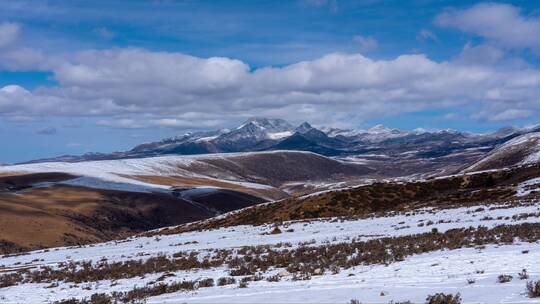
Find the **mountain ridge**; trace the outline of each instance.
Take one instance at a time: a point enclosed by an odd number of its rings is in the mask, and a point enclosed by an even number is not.
[[[142,143],[129,150],[109,153],[88,153],[81,155],[64,155],[56,157],[32,160],[24,163],[58,161],[75,162],[91,160],[105,160],[131,158],[138,158],[165,155],[187,155],[217,153],[270,151],[275,150],[295,150],[315,152],[327,156],[342,156],[375,153],[383,155],[395,155],[414,152],[420,157],[435,157],[447,155],[458,151],[484,147],[487,153],[497,146],[515,137],[532,132],[540,131],[540,126],[522,128],[508,127],[502,128],[492,133],[482,134],[458,131],[449,129],[432,131],[421,129],[409,131],[386,127],[380,124],[366,130],[345,129],[321,127],[317,128],[306,122],[296,126],[282,119],[254,117],[249,119],[236,128],[188,133],[152,142]]]

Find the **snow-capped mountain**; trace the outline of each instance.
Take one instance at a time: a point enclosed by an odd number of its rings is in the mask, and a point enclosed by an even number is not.
[[[143,143],[128,151],[109,153],[92,153],[79,156],[62,156],[57,158],[35,161],[76,161],[133,158],[164,155],[187,155],[212,153],[287,150],[309,151],[328,156],[344,156],[370,154],[382,155],[395,157],[404,155],[408,157],[427,158],[441,157],[458,153],[474,153],[477,159],[504,143],[523,134],[540,131],[540,126],[521,128],[504,128],[490,134],[479,134],[449,130],[431,130],[419,129],[408,131],[377,125],[366,130],[315,127],[306,122],[296,126],[282,119],[252,118],[235,128],[184,134],[154,142]]]

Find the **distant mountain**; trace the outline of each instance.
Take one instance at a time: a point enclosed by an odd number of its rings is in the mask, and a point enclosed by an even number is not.
[[[128,151],[108,153],[91,153],[80,156],[67,155],[54,158],[37,160],[31,162],[55,161],[78,162],[76,161],[135,158],[164,155],[185,155],[215,153],[285,150],[296,150],[313,152],[327,156],[374,155],[397,158],[406,158],[431,159],[462,153],[472,155],[477,159],[499,146],[516,137],[540,130],[540,126],[519,129],[510,127],[501,129],[491,134],[477,134],[452,130],[441,130],[431,131],[419,129],[412,131],[406,131],[378,125],[366,130],[341,129],[337,128],[317,128],[305,122],[296,127],[283,119],[251,118],[236,128],[190,133],[168,138],[158,141],[141,144]]]

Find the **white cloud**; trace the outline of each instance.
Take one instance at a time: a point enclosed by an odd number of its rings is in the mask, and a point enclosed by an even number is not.
[[[526,118],[530,117],[533,113],[531,111],[519,109],[508,109],[489,117],[488,120],[493,121],[502,121],[520,119]]]
[[[485,38],[504,47],[513,48],[531,49],[535,52],[540,54],[540,17],[536,16],[526,16],[522,15],[520,9],[509,4],[489,3],[482,3],[463,10],[451,10],[441,14],[435,18],[435,23],[441,26],[455,28],[465,32],[474,34]]]
[[[496,47],[489,45],[482,45],[474,46],[468,42],[463,48],[461,52],[456,61],[456,62],[464,64],[472,64],[479,65],[477,64],[488,65],[493,65],[499,62],[504,56],[504,52]]]
[[[20,32],[20,25],[16,23],[6,22],[2,22],[4,23],[0,23],[0,48],[2,48],[10,46],[18,39]]]
[[[359,35],[357,35],[353,37],[353,41],[359,45],[360,51],[365,52],[367,52],[375,49],[378,47],[378,43],[376,39],[372,37],[367,37]]]
[[[143,122],[132,119],[124,118],[125,119],[105,120],[98,120],[96,123],[97,125],[102,126],[118,128],[125,129],[134,129],[147,127],[147,125]]]
[[[434,61],[421,54],[400,56],[389,60],[374,60],[359,54],[334,53],[309,61],[300,62],[282,67],[267,67],[254,70],[241,61],[222,57],[200,58],[178,53],[155,52],[139,49],[112,49],[108,50],[79,52],[51,65],[54,77],[59,83],[58,87],[41,88],[30,91],[15,85],[0,88],[0,116],[109,116],[98,121],[98,125],[121,128],[174,127],[183,128],[220,126],[250,116],[278,116],[288,119],[328,123],[345,119],[350,120],[370,118],[376,115],[392,115],[413,111],[466,105],[478,112],[477,119],[489,119],[491,113],[512,109],[534,113],[540,112],[540,71],[534,68],[481,62],[465,62],[461,57],[454,61]],[[513,119],[518,116],[506,115],[498,119]]]

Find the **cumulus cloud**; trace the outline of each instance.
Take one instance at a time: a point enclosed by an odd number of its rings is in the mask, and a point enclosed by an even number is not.
[[[536,16],[526,16],[521,13],[520,9],[509,4],[489,3],[482,3],[473,6],[467,9],[459,10],[451,10],[438,15],[435,19],[435,23],[441,26],[459,29],[464,32],[471,33],[485,38],[504,47],[514,48],[530,49],[540,55],[540,17]]]
[[[464,64],[472,64],[479,65],[477,64],[488,65],[493,65],[500,61],[504,56],[504,52],[498,48],[490,45],[480,45],[474,46],[468,42],[463,48],[461,52],[456,61],[456,62]]]
[[[333,53],[311,60],[280,67],[266,67],[253,69],[240,60],[222,57],[200,58],[179,53],[153,52],[141,49],[115,49],[86,51],[73,54],[51,66],[54,77],[60,84],[56,87],[40,88],[31,91],[16,85],[6,86],[0,89],[0,115],[17,116],[47,115],[66,116],[99,116],[98,125],[121,128],[172,127],[183,128],[220,126],[250,116],[276,116],[297,121],[299,117],[316,123],[369,118],[375,115],[390,115],[421,110],[466,105],[478,110],[478,119],[489,119],[489,112],[511,109],[536,113],[540,110],[540,70],[528,67],[467,62],[461,60],[436,62],[421,54],[404,55],[388,60],[374,60],[360,54]],[[516,115],[505,115],[498,119],[515,119]]]

